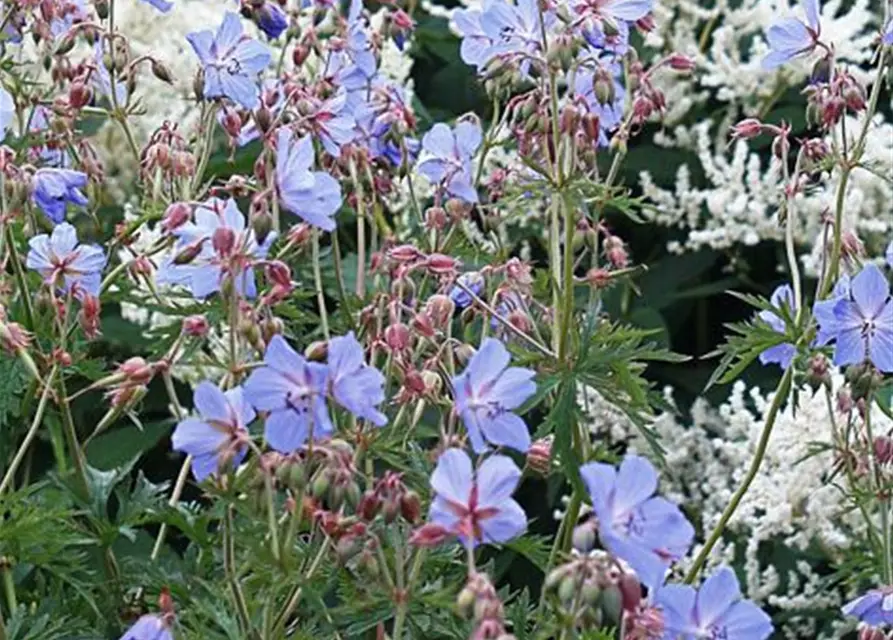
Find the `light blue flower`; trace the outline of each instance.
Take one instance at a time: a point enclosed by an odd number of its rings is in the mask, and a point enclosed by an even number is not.
[[[94,47],[95,72],[92,77],[95,91],[97,96],[103,97],[111,103],[112,99],[112,93],[111,76],[103,60],[103,47],[100,41],[97,41]],[[115,85],[115,100],[119,106],[123,106],[127,101],[128,94],[126,83],[118,79]]]
[[[33,237],[29,241],[30,249],[26,258],[26,267],[37,271],[44,279],[46,283],[65,292],[71,292],[76,295],[87,293],[93,296],[98,296],[101,282],[101,272],[105,265],[105,255],[100,247],[91,245],[79,245],[75,228],[67,222],[63,222],[55,227],[51,235],[44,234]]]
[[[334,398],[338,403],[357,417],[369,421],[378,426],[384,426],[388,419],[377,407],[385,400],[384,389],[385,379],[379,370],[364,363],[364,349],[351,331],[346,336],[331,338],[328,347],[328,379]]]
[[[478,203],[478,195],[473,185],[472,158],[482,142],[482,130],[476,122],[460,121],[452,131],[446,124],[438,123],[422,138],[422,152],[416,170],[433,183],[442,187],[449,195],[470,203]]]
[[[143,2],[152,6],[161,12],[166,13],[170,11],[173,7],[173,3],[166,0],[142,0]]]
[[[505,446],[526,454],[530,446],[530,435],[524,420],[513,412],[535,393],[534,370],[508,366],[511,358],[510,353],[498,339],[487,338],[471,359],[463,372],[452,379],[456,410],[461,417],[468,433],[472,449],[479,454],[488,450],[488,445]]]
[[[340,184],[328,173],[311,171],[314,161],[314,150],[310,136],[305,136],[295,141],[292,131],[287,127],[281,127],[277,135],[277,150],[276,183],[280,200],[284,209],[298,216],[308,223],[326,231],[333,231],[336,227],[334,216],[341,206],[342,198]]]
[[[819,324],[819,331],[825,340],[835,340],[834,364],[841,366],[859,364],[867,360],[871,361],[878,370],[885,373],[893,373],[893,302],[891,298],[889,285],[882,271],[875,264],[869,263],[851,281],[848,292],[837,299],[832,306],[827,303],[817,308],[816,317]]]
[[[819,0],[801,0],[807,20],[806,23],[796,18],[786,18],[775,22],[766,30],[765,34],[771,51],[762,61],[763,69],[773,69],[797,57],[811,52],[816,46],[821,29],[819,14]]]
[[[429,512],[429,521],[443,527],[456,535],[465,546],[473,546],[479,543],[504,543],[522,534],[527,526],[526,515],[518,503],[511,497],[521,478],[521,472],[510,458],[500,455],[493,455],[486,458],[475,472],[468,454],[460,449],[452,448],[441,454],[431,478],[431,486],[435,493]]]
[[[591,498],[601,543],[608,552],[629,564],[635,571],[642,583],[652,589],[663,583],[668,567],[688,552],[694,536],[694,529],[677,506],[664,498],[655,496],[658,479],[655,469],[644,457],[627,455],[618,469],[608,464],[594,462],[583,465],[580,472]]]
[[[275,335],[269,342],[264,357],[265,366],[254,370],[244,385],[245,398],[258,410],[266,412],[264,437],[268,445],[277,451],[288,454],[303,446],[312,435],[314,441],[330,437],[334,431],[326,403],[326,385],[329,368],[323,364],[308,361],[292,349],[281,335]]]
[[[236,387],[225,392],[209,381],[203,381],[196,388],[192,399],[200,418],[187,418],[178,424],[172,436],[172,448],[192,456],[191,468],[195,479],[200,482],[224,468],[236,468],[247,454],[249,436],[246,427],[256,416],[254,409],[244,400],[242,388]]]
[[[764,640],[772,634],[773,628],[770,617],[751,601],[743,599],[737,578],[733,570],[725,565],[705,580],[699,589],[686,585],[668,585],[657,590],[653,599],[655,606],[662,611],[664,622],[663,640],[699,640],[705,638],[721,638],[725,640]]]
[[[220,290],[225,280],[232,279],[238,293],[248,298],[253,298],[257,295],[254,268],[256,262],[265,258],[277,236],[275,232],[268,233],[262,244],[258,244],[254,229],[246,225],[244,217],[234,199],[211,198],[195,209],[195,222],[186,223],[174,231],[178,239],[170,256],[161,262],[156,277],[158,284],[174,284],[188,287],[194,297],[202,299]],[[194,254],[190,260],[179,261],[178,257],[190,252]],[[231,235],[231,242],[222,243],[223,235]]]
[[[32,201],[53,223],[57,224],[64,221],[68,203],[80,206],[85,206],[90,202],[80,190],[88,184],[88,178],[85,173],[68,169],[42,168],[35,172],[32,183]]]
[[[887,587],[871,590],[849,602],[842,607],[842,613],[847,616],[855,617],[865,624],[876,626],[893,624],[893,587]]]
[[[480,296],[485,284],[485,278],[478,272],[468,272],[461,275],[458,279],[457,284],[453,286],[449,293],[449,297],[458,308],[463,309],[472,303],[473,299],[469,291],[476,296]],[[461,288],[458,284],[462,285]]]
[[[764,365],[772,363],[778,364],[783,369],[788,369],[796,353],[796,346],[790,343],[782,343],[769,348],[759,354],[759,360]],[[790,285],[784,285],[777,288],[773,293],[770,300],[771,306],[780,311],[784,305],[790,313],[796,313],[795,303],[793,291]],[[784,334],[788,331],[785,322],[781,315],[769,310],[763,310],[757,316],[777,333]]]
[[[288,18],[280,5],[274,1],[267,1],[262,3],[260,7],[254,9],[253,14],[255,20],[259,28],[271,39],[276,39],[288,28]]]
[[[258,76],[268,65],[271,59],[271,53],[267,47],[255,40],[243,35],[242,23],[237,14],[228,11],[215,35],[209,30],[189,33],[187,37],[203,67],[204,77],[203,96],[208,99],[226,97],[248,110],[256,107],[259,99]]]

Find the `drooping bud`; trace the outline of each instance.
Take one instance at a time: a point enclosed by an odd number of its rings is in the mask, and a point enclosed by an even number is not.
[[[538,440],[533,443],[528,451],[526,461],[529,468],[541,476],[548,477],[551,467],[551,460],[552,444],[553,438],[550,436]]]
[[[696,66],[696,65],[693,59],[680,53],[673,53],[667,60],[670,67],[675,70],[686,72],[693,70]]]
[[[589,551],[595,546],[597,529],[596,524],[593,520],[588,520],[574,527],[572,535],[572,543],[574,548],[585,553]]]
[[[183,320],[183,332],[187,335],[193,337],[204,337],[209,332],[209,321],[202,315],[190,315]]]
[[[432,548],[440,545],[452,536],[451,532],[441,525],[434,523],[428,523],[414,530],[409,539],[410,545],[426,548]],[[456,606],[462,610],[467,610],[473,602],[473,592],[471,596],[471,602],[466,604],[467,597],[462,597],[463,593],[461,591]]]
[[[741,121],[732,127],[732,137],[735,139],[750,139],[758,136],[762,133],[763,125],[760,121],[754,118],[749,118]]]
[[[425,306],[425,312],[431,320],[434,326],[438,328],[444,328],[451,321],[455,308],[455,303],[448,296],[440,294],[435,294],[430,297]]]
[[[153,58],[151,61],[151,70],[154,76],[160,80],[168,84],[173,84],[173,75],[167,66],[157,59]]]
[[[388,326],[385,330],[384,335],[385,342],[392,351],[402,351],[406,349],[410,346],[412,337],[409,329],[404,323],[399,323]]]
[[[218,227],[214,232],[212,236],[212,246],[217,253],[224,256],[231,254],[235,245],[236,238],[235,233],[230,227]]]
[[[169,233],[178,228],[187,222],[191,215],[191,208],[186,202],[175,202],[167,207],[161,222],[161,226],[164,232]]]

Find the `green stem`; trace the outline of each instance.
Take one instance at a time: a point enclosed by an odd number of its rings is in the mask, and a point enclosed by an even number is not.
[[[257,637],[252,628],[250,616],[244,594],[235,571],[235,556],[233,514],[234,507],[229,506],[226,511],[223,534],[224,558],[224,569],[236,606],[236,611],[240,621],[240,625],[246,637]]]
[[[329,540],[327,537],[321,545],[308,570],[303,574],[302,579],[292,592],[285,606],[276,618],[273,627],[274,637],[288,621],[299,603],[303,592],[303,587],[312,577],[322,560],[328,547]]]
[[[2,573],[2,581],[4,593],[11,616],[18,606],[15,585],[10,565],[8,560],[4,558],[0,562],[0,573]]]
[[[317,300],[319,311],[322,330],[326,340],[330,340],[330,334],[328,320],[322,283],[320,257],[320,230],[314,227],[312,235],[312,264]]]
[[[52,383],[57,371],[57,367],[54,367],[48,376],[43,392],[41,396],[36,410],[35,415],[22,443],[16,453],[0,484],[0,495],[2,495],[11,485],[19,466],[24,458],[42,423],[44,414],[49,400],[51,387]]]
[[[15,278],[22,302],[25,316],[25,328],[30,331],[33,331],[35,326],[35,318],[30,295],[22,265],[15,246],[14,237],[12,233],[11,223],[8,221],[4,223],[4,233]],[[5,216],[5,194],[2,198],[3,205],[0,208],[0,215]],[[0,193],[5,193],[5,187],[4,180],[0,176]]]
[[[365,210],[364,193],[362,183],[357,171],[355,162],[351,159],[350,164],[350,175],[356,191],[357,205],[357,253],[356,286],[355,290],[356,294],[361,300],[365,298],[365,254],[366,250],[365,227]]]
[[[735,492],[703,547],[695,559],[691,568],[685,577],[684,582],[689,585],[696,579],[704,565],[710,553],[722,535],[726,525],[731,518],[757,474],[764,458],[772,431],[783,402],[787,399],[791,389],[793,376],[793,367],[789,367],[785,372],[777,388],[750,466],[741,484]]]
[[[71,412],[64,377],[60,374],[58,391],[60,395],[59,406],[62,416],[63,428],[69,452],[73,460],[78,487],[85,499],[89,496],[89,485],[86,472],[86,465],[81,448],[78,441],[77,432]]]

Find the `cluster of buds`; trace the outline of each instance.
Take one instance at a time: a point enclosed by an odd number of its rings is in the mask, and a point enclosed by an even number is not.
[[[403,482],[401,473],[388,471],[382,478],[378,479],[373,488],[366,491],[363,495],[357,508],[357,515],[365,521],[373,521],[380,513],[386,523],[391,524],[400,516],[410,524],[417,523],[421,515],[421,501],[417,493],[407,488]]]
[[[634,573],[626,571],[608,554],[598,551],[573,557],[568,563],[558,566],[547,575],[544,587],[558,607],[567,615],[572,617],[575,625],[582,628],[595,627],[605,624],[618,624],[626,612],[635,612],[639,610],[642,600],[640,583]]]
[[[813,391],[817,391],[820,387],[824,387],[830,390],[832,387],[832,383],[830,375],[830,364],[826,356],[819,353],[808,359],[804,382],[810,385]]]
[[[850,366],[845,371],[845,379],[849,386],[852,399],[857,402],[866,398],[879,389],[883,382],[883,374],[878,371],[871,363],[866,362],[861,364]]]
[[[469,640],[514,640],[515,636],[506,631],[503,605],[492,583],[486,574],[476,572],[469,575],[467,583],[457,596],[456,606],[459,614],[465,617],[470,617],[473,621],[473,630]]]
[[[858,627],[858,640],[893,640],[893,632],[887,632],[878,627],[863,623]]]
[[[106,395],[114,409],[132,406],[142,398],[147,393],[147,386],[157,372],[164,369],[167,365],[165,362],[149,363],[140,357],[132,357],[119,365],[115,373],[105,379],[104,386],[108,388]]]
[[[310,495],[329,506],[333,510],[340,508],[345,502],[355,507],[359,505],[361,494],[359,486],[355,480],[356,470],[353,461],[353,449],[346,441],[334,439],[327,443],[325,447],[318,449],[323,455],[316,455],[317,467],[313,473],[309,486]],[[313,454],[317,454],[316,447]]]
[[[18,355],[26,351],[30,345],[32,340],[31,334],[27,331],[18,323],[6,321],[5,309],[0,305],[0,346],[11,355]]]
[[[830,81],[808,85],[804,92],[807,97],[806,117],[809,124],[829,129],[837,125],[847,111],[858,113],[866,109],[867,104],[865,90],[848,72],[834,74]]]
[[[176,124],[164,122],[161,127],[152,134],[148,143],[140,153],[140,164],[142,172],[147,179],[151,179],[158,175],[168,180],[190,177],[194,174],[196,166],[196,159],[194,155],[188,148],[186,141],[180,133]]]

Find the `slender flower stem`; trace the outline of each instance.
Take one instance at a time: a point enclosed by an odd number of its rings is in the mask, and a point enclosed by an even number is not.
[[[63,429],[69,452],[73,461],[79,489],[85,498],[89,495],[89,485],[86,472],[86,463],[77,437],[77,433],[71,411],[63,375],[59,375],[59,406],[62,415]]]
[[[2,580],[4,595],[11,614],[18,608],[15,584],[9,562],[5,557],[0,560],[0,574],[2,574]]]
[[[264,474],[266,501],[267,499],[268,526],[271,538],[271,547],[274,559],[278,563],[281,557],[281,552],[279,539],[278,524],[276,515],[274,495],[275,493],[271,473],[265,471]]]
[[[356,193],[357,206],[356,210],[357,216],[357,253],[356,286],[355,288],[356,294],[361,300],[365,297],[365,267],[366,260],[365,256],[366,250],[365,225],[365,202],[362,182],[358,174],[355,161],[351,159],[350,164],[350,174]]]
[[[43,417],[51,394],[51,387],[57,371],[57,367],[54,367],[49,374],[36,410],[35,415],[22,443],[18,449],[0,485],[0,495],[2,495],[11,485],[19,466],[24,458],[26,453],[34,439],[43,421]]]
[[[25,328],[30,331],[33,331],[35,324],[35,318],[30,295],[25,276],[20,259],[16,250],[11,224],[8,220],[4,222],[4,230],[5,240],[8,247],[9,254],[12,265],[17,287],[21,297],[25,318]],[[3,206],[0,212],[0,217],[5,216],[5,196],[2,196]],[[0,193],[5,192],[4,180],[0,177]]]
[[[228,506],[224,520],[223,538],[224,568],[236,605],[236,609],[243,631],[247,637],[257,637],[253,630],[246,600],[239,581],[235,573],[235,556],[233,514],[234,507]]]
[[[175,485],[168,503],[168,507],[175,507],[180,497],[185,486],[192,460],[192,456],[188,455],[184,460],[178,475]],[[166,523],[162,523],[156,538],[150,557],[151,562],[156,561],[166,537],[168,528]]]
[[[835,201],[834,239],[831,256],[827,273],[823,280],[823,284],[818,299],[823,299],[827,297],[838,278],[842,253],[842,226],[846,192],[850,176],[853,170],[859,165],[873,117],[877,110],[881,88],[884,83],[884,76],[887,52],[883,47],[879,55],[878,70],[865,113],[863,125],[852,151],[852,156],[844,159]]]
[[[314,227],[312,235],[312,265],[318,306],[319,310],[321,325],[325,339],[329,341],[330,335],[329,326],[322,283],[320,257],[320,231]]]
[[[793,367],[789,367],[785,372],[777,388],[750,466],[741,484],[733,495],[707,540],[695,559],[691,568],[685,577],[684,582],[689,585],[694,582],[704,565],[710,553],[722,535],[726,526],[746,493],[757,474],[765,456],[769,440],[783,402],[788,398],[791,389],[793,377]]]
[[[307,583],[312,577],[324,557],[329,544],[329,538],[326,537],[320,547],[309,568],[302,576],[302,580],[296,585],[285,606],[275,619],[273,626],[273,630],[274,634],[279,632],[285,625],[293,613],[300,601],[303,591],[303,585]]]

